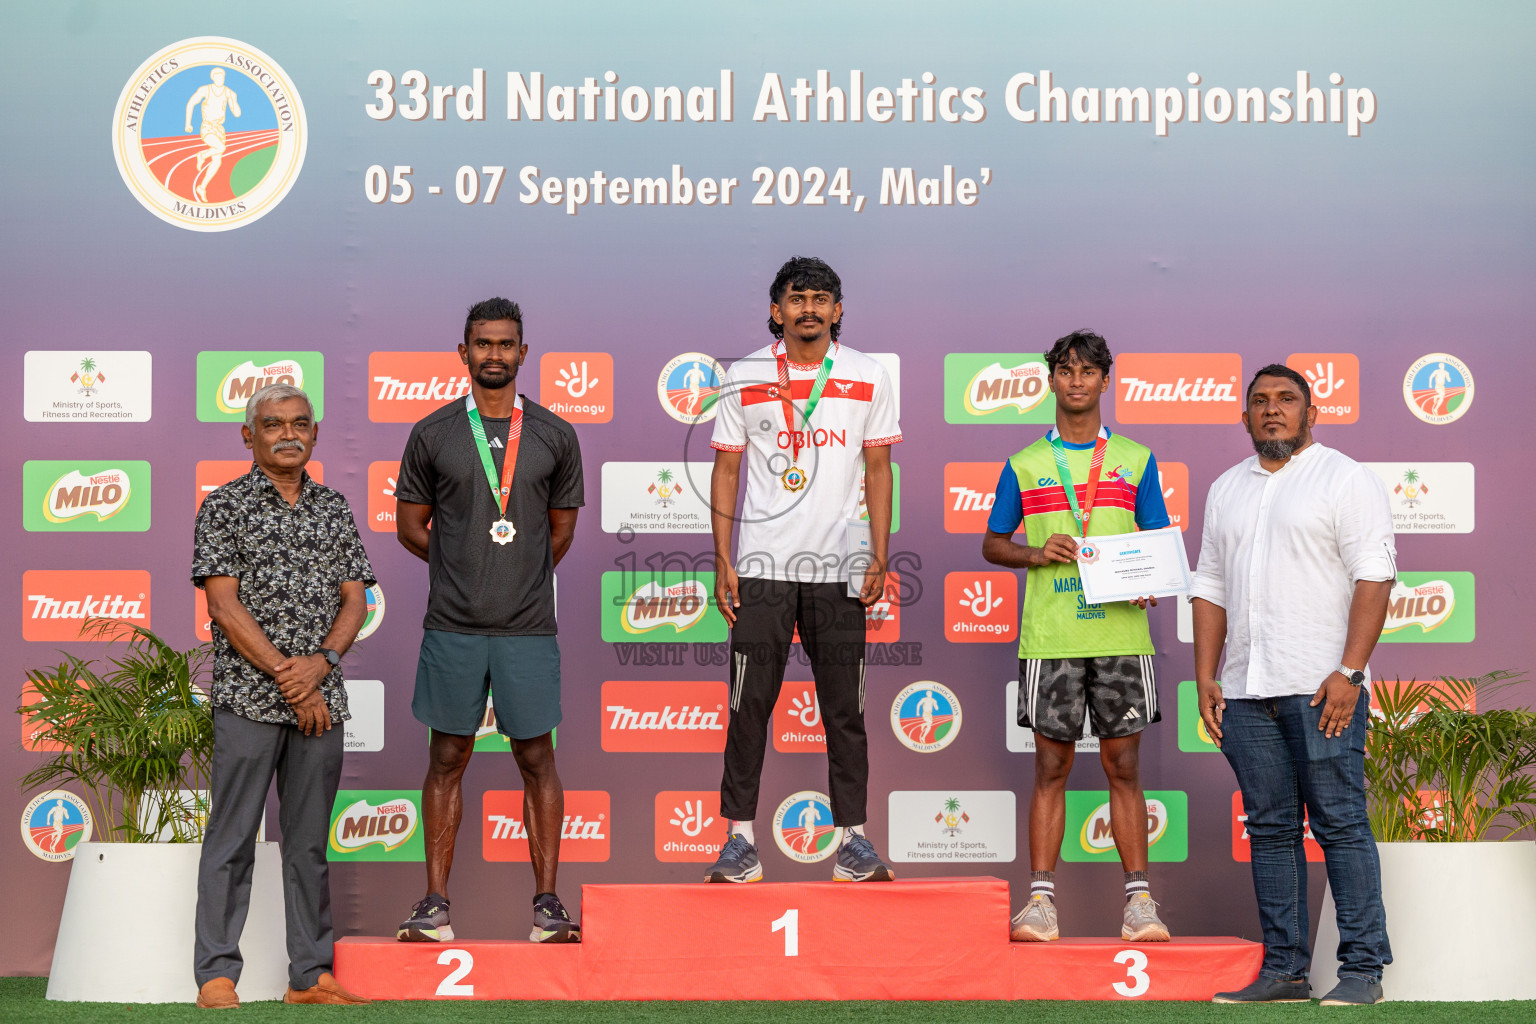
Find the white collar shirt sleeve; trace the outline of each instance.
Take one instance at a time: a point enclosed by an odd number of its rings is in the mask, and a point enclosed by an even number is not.
[[[1255,456],[1230,469],[1215,482],[1207,498],[1201,549],[1191,594],[1224,608],[1227,614],[1226,661],[1221,674],[1223,694],[1228,699],[1277,697],[1313,692],[1341,662],[1355,583],[1364,580],[1387,581],[1397,577],[1389,500],[1383,483],[1369,470],[1340,453],[1314,442],[1274,473],[1264,470]]]

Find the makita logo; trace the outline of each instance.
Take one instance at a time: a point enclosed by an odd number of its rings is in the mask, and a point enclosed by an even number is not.
[[[229,371],[220,382],[217,394],[217,403],[220,410],[226,413],[244,412],[249,398],[261,388],[274,384],[288,384],[302,389],[304,380],[303,369],[297,361],[285,360],[258,367],[254,362],[247,360]]]
[[[602,684],[601,739],[602,750],[613,752],[723,752],[727,718],[728,684],[722,680],[686,681],[650,681],[610,680]]]
[[[610,795],[605,791],[566,790],[564,795],[565,811],[560,833],[560,859],[564,862],[600,862],[609,860],[609,843]],[[485,860],[493,862],[528,862],[531,858],[523,807],[524,795],[522,791],[489,790],[484,793],[482,805],[482,852]],[[554,837],[541,837],[545,842]]]
[[[374,422],[415,422],[444,404],[462,400],[470,391],[471,385],[465,365],[455,351],[436,351],[432,352],[372,352],[368,360],[368,397],[369,419]]]
[[[81,628],[92,618],[112,619],[147,627],[151,627],[150,573],[142,570],[28,570],[22,575],[22,639],[48,641],[72,641],[81,639]],[[90,640],[112,640],[114,633],[87,636]]]
[[[608,728],[612,730],[724,730],[719,711],[705,712],[701,706],[674,708],[669,705],[658,711],[641,711],[619,705],[609,705],[604,711],[612,716]]]
[[[25,599],[32,603],[31,619],[66,619],[81,620],[98,617],[115,619],[147,621],[148,616],[141,611],[142,599],[129,599],[122,595],[103,595],[98,598],[90,594],[81,599],[66,600],[51,598],[46,595],[28,594]]]
[[[603,818],[591,821],[584,820],[581,814],[567,815],[563,818],[560,838],[564,841],[588,839],[603,840],[608,837],[603,831]],[[490,838],[498,840],[506,839],[527,841],[528,835],[523,821],[508,815],[487,815],[487,825],[491,832]]]
[[[962,486],[953,486],[947,489],[952,499],[951,510],[957,512],[985,512],[991,510],[995,502],[995,493],[987,493]]]
[[[380,401],[425,401],[440,404],[464,397],[470,390],[470,378],[466,375],[445,379],[434,376],[426,381],[409,381],[385,375],[373,377],[373,381],[377,386],[375,398]]]
[[[1116,359],[1117,403],[1115,417],[1124,423],[1239,423],[1243,406],[1241,356],[1235,353],[1124,353]]]
[[[1123,401],[1176,402],[1238,402],[1234,383],[1230,381],[1219,382],[1214,378],[1196,378],[1188,382],[1182,376],[1172,383],[1144,380],[1133,377],[1122,377],[1120,381],[1126,389]]]

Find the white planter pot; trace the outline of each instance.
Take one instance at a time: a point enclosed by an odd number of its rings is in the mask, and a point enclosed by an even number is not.
[[[1466,1001],[1536,999],[1536,973],[1530,969],[1536,946],[1532,939],[1532,914],[1536,912],[1536,841],[1450,843],[1377,843],[1381,861],[1382,893],[1393,960],[1383,971],[1383,992],[1387,1000]],[[1338,934],[1332,891],[1325,891],[1311,975],[1314,996],[1324,995],[1336,982]]]
[[[47,990],[47,999],[69,1001],[106,1001],[122,1003],[194,1002],[198,992],[193,973],[196,890],[201,843],[81,843],[75,849]],[[279,845],[257,842],[249,912],[240,945],[245,962],[237,990],[242,1001],[280,999],[286,990],[288,968]]]

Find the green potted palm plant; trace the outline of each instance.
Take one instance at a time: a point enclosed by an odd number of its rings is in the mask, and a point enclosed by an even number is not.
[[[105,665],[68,654],[57,666],[26,672],[35,701],[18,708],[33,739],[49,754],[20,780],[23,791],[60,789],[80,796],[89,812],[88,826],[78,833],[49,982],[49,999],[127,1002],[191,1001],[197,995],[192,973],[192,945],[198,863],[208,804],[213,743],[213,714],[207,691],[208,645],[180,652],[150,630],[112,620],[91,619],[82,627],[82,639],[112,643]],[[258,843],[250,914],[242,940],[247,965],[239,988],[251,998],[280,998],[286,984],[280,869],[276,843]],[[154,899],[154,942],[144,942],[143,900],[147,894]]]
[[[1536,741],[1536,709],[1508,705],[1508,699],[1524,681],[1523,674],[1500,671],[1471,679],[1377,683],[1366,742],[1365,777],[1369,816],[1381,860],[1383,898],[1394,959],[1383,975],[1387,999],[1472,1000],[1536,998],[1536,975],[1528,967],[1529,913],[1536,904]],[[1330,893],[1319,923],[1317,951],[1330,954],[1338,941]],[[1314,954],[1313,989],[1327,990],[1335,965]]]

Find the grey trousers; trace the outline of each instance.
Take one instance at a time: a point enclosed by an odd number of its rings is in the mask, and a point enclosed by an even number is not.
[[[296,726],[258,723],[215,708],[210,817],[206,826],[199,870],[195,934],[194,972],[198,987],[219,976],[238,981],[243,963],[239,943],[248,912],[257,834],[268,790],[275,773],[280,806],[282,865],[290,986],[297,990],[315,986],[320,974],[332,970],[334,938],[330,905],[327,854],[330,817],[338,788],[344,748],[344,728],[341,722],[317,736],[304,736]]]

